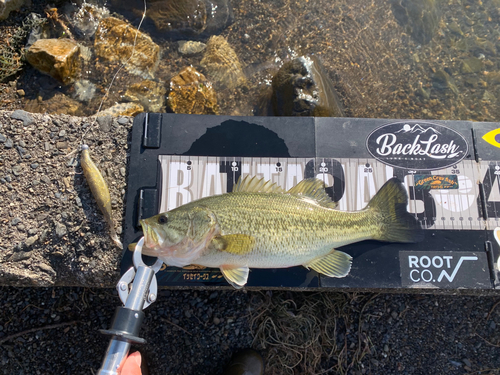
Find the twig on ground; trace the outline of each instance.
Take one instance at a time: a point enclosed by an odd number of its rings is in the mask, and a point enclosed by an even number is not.
[[[0,345],[1,345],[6,342],[9,341],[26,334],[44,330],[54,329],[70,325],[73,325],[79,323],[79,321],[70,321],[72,322],[67,322],[49,325],[41,327],[29,329],[18,333],[7,336],[1,339],[0,340]]]

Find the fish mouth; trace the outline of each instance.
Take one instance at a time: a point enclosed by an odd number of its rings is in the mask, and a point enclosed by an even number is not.
[[[162,245],[165,239],[163,237],[155,228],[147,224],[145,220],[140,220],[140,223],[142,227],[144,236],[144,244],[146,248],[154,250]]]

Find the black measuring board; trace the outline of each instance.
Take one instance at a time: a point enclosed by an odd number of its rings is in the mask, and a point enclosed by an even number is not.
[[[252,269],[246,286],[264,288],[285,287],[294,289],[327,288],[397,289],[402,288],[475,289],[492,289],[498,286],[498,260],[500,253],[500,239],[495,241],[494,234],[500,211],[500,188],[495,166],[500,170],[500,148],[483,140],[484,134],[500,128],[500,124],[459,121],[433,121],[341,118],[281,117],[245,117],[161,114],[140,114],[134,120],[128,180],[124,245],[135,242],[143,235],[137,220],[152,216],[205,196],[230,192],[234,183],[242,176],[254,175],[271,180],[287,190],[305,178],[317,177],[325,182],[327,194],[338,203],[338,210],[355,211],[363,209],[385,181],[395,176],[403,182],[409,197],[408,209],[419,221],[424,229],[424,241],[411,244],[365,241],[338,248],[353,257],[352,269],[347,277],[338,279],[322,276],[301,266],[284,269]],[[172,287],[229,286],[218,269],[183,269],[165,266],[157,276],[159,285]],[[132,253],[126,249],[122,262],[122,273],[131,266]]]

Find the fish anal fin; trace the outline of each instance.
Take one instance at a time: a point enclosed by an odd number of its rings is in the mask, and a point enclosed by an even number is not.
[[[234,186],[232,192],[242,192],[251,193],[249,192],[258,193],[284,193],[284,190],[277,184],[267,180],[267,181],[263,178],[259,179],[255,176],[253,177],[247,176],[242,179],[241,176],[238,181]]]
[[[220,270],[228,283],[232,285],[234,288],[239,289],[243,287],[247,283],[249,271],[249,268],[245,266],[243,267],[238,267],[222,265],[220,266]]]
[[[209,246],[213,249],[226,252],[237,255],[241,255],[245,254],[249,252],[254,248],[255,242],[255,238],[252,236],[244,234],[232,234],[228,235],[219,235],[214,237],[211,241]]]
[[[339,278],[347,276],[350,271],[351,267],[351,263],[352,257],[344,252],[333,250],[332,252],[325,256],[316,259],[309,263],[303,266],[312,269],[317,272],[330,277],[335,277]]]
[[[336,209],[337,203],[332,201],[328,195],[325,190],[325,185],[323,181],[319,179],[315,178],[309,178],[301,181],[285,193],[312,199],[319,205],[328,208]]]

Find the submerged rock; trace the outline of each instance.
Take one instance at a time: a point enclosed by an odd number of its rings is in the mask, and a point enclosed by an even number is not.
[[[40,98],[27,101],[24,109],[29,112],[36,113],[47,113],[53,115],[59,114],[72,115],[76,115],[81,114],[82,106],[79,102],[61,93],[57,93],[49,98],[45,99]]]
[[[200,64],[205,70],[207,75],[214,81],[219,82],[224,86],[231,89],[246,82],[245,76],[243,72],[242,67],[237,55],[234,50],[229,44],[225,38],[221,36],[212,36],[208,41],[204,56],[200,63]]]
[[[340,117],[344,116],[342,104],[330,79],[324,70],[316,56],[302,56],[284,64],[273,78],[272,83],[272,114],[279,116],[306,116],[329,117]]]
[[[123,116],[135,116],[140,113],[144,112],[144,108],[140,104],[130,102],[132,103],[118,103],[96,114],[98,117],[107,116],[112,116],[116,117]]]
[[[79,59],[80,53],[80,48],[74,41],[67,39],[40,39],[31,45],[26,54],[27,61],[34,67],[41,72],[49,75],[64,84],[68,84],[74,81],[80,70],[80,63]]]
[[[435,34],[438,28],[441,17],[440,0],[391,0],[392,9],[394,16],[398,22],[413,39],[419,43],[424,44],[429,43]]]
[[[96,85],[91,82],[88,80],[80,80],[75,82],[74,87],[75,91],[74,96],[74,98],[81,102],[88,102],[94,97],[96,90]]]
[[[157,31],[161,32],[162,36],[176,40],[181,39],[205,39],[212,35],[216,34],[234,22],[232,6],[229,0],[150,0],[147,7],[146,18],[153,22]],[[142,16],[144,9],[143,0],[135,1],[112,0],[112,5],[125,14],[131,10],[137,16]]]
[[[216,93],[204,75],[195,70],[193,67],[187,67],[176,76],[172,78],[170,85],[170,91],[168,97],[168,106],[174,113],[193,114],[219,114],[219,109],[217,103]]]
[[[182,54],[191,55],[189,54],[194,54],[198,53],[202,51],[206,48],[206,44],[201,42],[193,41],[189,41],[181,40],[183,41],[178,41],[178,51]]]
[[[158,65],[160,55],[159,50],[159,46],[147,35],[139,31],[128,23],[113,17],[109,17],[100,21],[95,34],[94,50],[96,55],[106,61],[124,63],[126,68],[131,74],[135,74],[147,79],[153,78]]]
[[[459,95],[459,91],[452,76],[442,69],[440,69],[434,73],[433,78],[433,86],[439,89],[448,89],[452,91],[455,95]]]
[[[88,39],[94,36],[100,20],[104,18],[109,17],[109,11],[107,8],[87,3],[83,3],[79,8],[78,11],[73,14],[72,19],[72,26],[79,34]]]
[[[24,0],[0,0],[0,21],[3,20],[7,19],[11,11],[20,9],[28,1]]]
[[[165,100],[166,89],[164,84],[149,80],[145,80],[141,82],[131,85],[127,90],[123,99],[138,103],[148,112],[163,112],[163,108]]]

